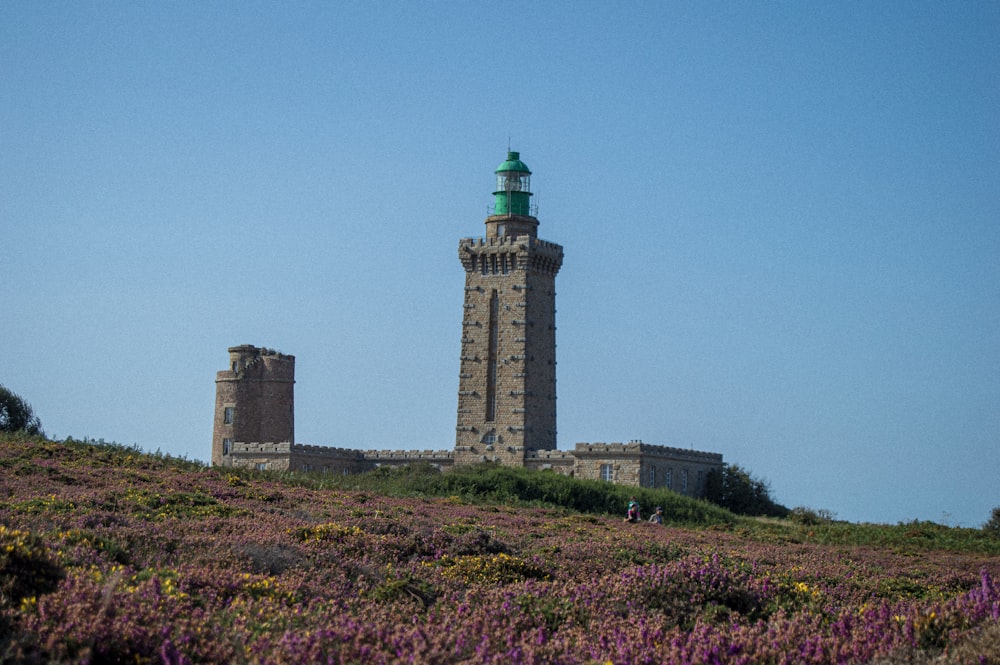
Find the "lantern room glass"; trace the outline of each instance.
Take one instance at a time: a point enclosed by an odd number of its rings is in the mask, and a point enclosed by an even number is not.
[[[530,174],[513,171],[497,172],[497,192],[530,192]]]

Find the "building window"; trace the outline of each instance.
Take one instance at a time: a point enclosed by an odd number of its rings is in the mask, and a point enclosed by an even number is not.
[[[256,463],[254,468],[258,471],[262,471],[267,470],[268,466],[268,463],[264,462],[260,463]]]
[[[224,424],[232,425],[234,421],[234,415],[235,407],[225,407],[224,412]]]
[[[497,442],[497,438],[496,434],[494,430],[490,430],[487,434],[484,435],[482,439],[482,443],[489,445],[493,445]]]
[[[600,479],[609,482],[613,481],[613,468],[611,464],[602,464],[600,468]]]
[[[223,455],[228,455],[231,453],[232,441],[230,438],[223,438]]]
[[[654,464],[649,470],[648,481],[649,487],[656,487],[656,468]]]
[[[688,492],[688,469],[683,469],[682,473],[681,483],[682,482],[681,492],[685,494]]]
[[[665,472],[665,485],[668,489],[672,489],[672,468],[668,467]]]

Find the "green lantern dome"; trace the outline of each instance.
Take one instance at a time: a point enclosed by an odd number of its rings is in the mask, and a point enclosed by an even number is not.
[[[506,159],[495,171],[497,182],[495,196],[494,215],[516,215],[531,216],[530,204],[529,199],[532,195],[530,191],[530,171],[526,164],[520,160],[519,152],[509,151]]]
[[[508,172],[515,172],[531,174],[530,170],[524,162],[519,159],[519,152],[509,151],[506,160],[496,169],[495,173]]]

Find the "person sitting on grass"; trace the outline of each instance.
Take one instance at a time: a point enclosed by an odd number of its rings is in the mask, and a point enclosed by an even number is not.
[[[656,506],[654,514],[650,517],[649,522],[655,524],[662,525],[663,521],[663,511],[662,507]]]
[[[634,523],[640,521],[640,506],[634,496],[630,498],[627,509],[627,514],[625,520],[627,522]]]

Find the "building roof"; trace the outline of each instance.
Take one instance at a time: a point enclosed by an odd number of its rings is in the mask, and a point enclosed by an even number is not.
[[[531,172],[527,166],[519,157],[519,152],[513,151],[508,151],[507,158],[496,170],[495,173],[506,172],[518,172],[530,174]]]

